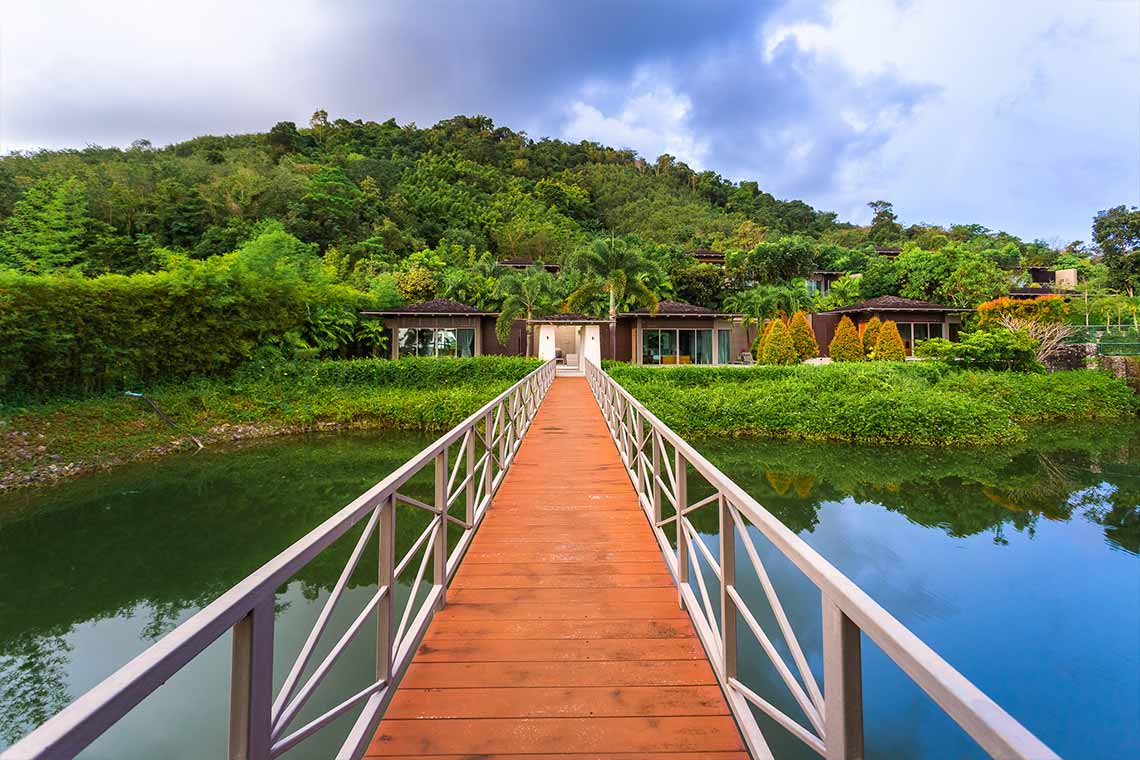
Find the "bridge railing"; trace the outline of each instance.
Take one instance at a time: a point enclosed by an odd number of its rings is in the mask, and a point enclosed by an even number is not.
[[[519,381],[251,575],[218,598],[1,755],[2,760],[74,757],[226,632],[232,631],[232,663],[230,689],[229,758],[236,760],[267,760],[281,755],[354,708],[364,706],[336,756],[340,760],[360,757],[435,611],[444,605],[446,588],[517,451],[556,373],[553,359]],[[275,591],[360,522],[365,524],[358,540],[279,691],[273,693]],[[369,685],[315,718],[290,731],[298,715],[342,653],[371,619],[377,634],[375,677]],[[334,610],[369,543],[379,541],[378,590],[315,668],[308,668]],[[402,557],[395,556],[397,505],[406,504],[432,514],[427,527]],[[400,491],[424,469],[434,473],[434,500],[429,505]],[[411,594],[399,610],[393,588],[418,558]],[[419,602],[416,595],[430,563],[431,591]],[[461,526],[460,539],[448,547],[448,524]],[[463,504],[463,517],[454,514]]]
[[[865,634],[989,754],[1001,758],[1057,758],[1052,751],[755,500],[642,405],[599,366],[587,360],[584,372],[679,589],[680,603],[688,611],[754,758],[773,758],[751,708],[755,707],[825,758],[833,760],[863,757],[861,633]],[[822,605],[823,686],[818,685],[747,526],[754,526],[820,590]],[[807,720],[808,726],[785,713],[739,680],[739,630],[741,622],[757,640]],[[773,643],[774,631],[765,631],[740,593],[736,579],[739,547],[763,590],[792,660],[790,666]],[[717,509],[719,548],[718,557],[702,541],[691,519],[696,510]],[[690,476],[701,478],[713,494],[697,500],[689,497]],[[666,526],[675,534],[675,547],[666,531]],[[716,580],[706,584],[706,572]]]

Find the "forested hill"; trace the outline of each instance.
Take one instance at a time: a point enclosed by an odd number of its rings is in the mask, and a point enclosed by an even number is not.
[[[751,182],[730,183],[712,171],[696,172],[668,155],[648,164],[633,153],[588,142],[536,141],[482,117],[456,117],[426,129],[389,122],[330,121],[319,111],[307,129],[280,122],[266,134],[198,138],[159,149],[140,141],[127,150],[97,148],[17,154],[0,159],[0,219],[21,213],[21,206],[52,204],[72,234],[52,256],[54,265],[83,264],[88,271],[130,272],[150,266],[149,247],[181,248],[197,259],[233,250],[258,220],[277,219],[300,240],[338,249],[353,260],[372,255],[391,257],[454,244],[498,255],[557,260],[597,232],[636,233],[648,242],[676,246],[703,246],[746,244],[763,228],[770,234],[803,233],[814,236],[839,228],[834,214],[817,211],[801,200],[780,201]]]

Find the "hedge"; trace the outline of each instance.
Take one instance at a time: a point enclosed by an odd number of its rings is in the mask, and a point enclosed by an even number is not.
[[[873,358],[878,361],[902,361],[906,359],[906,348],[895,322],[887,319],[882,325],[878,331],[874,345]]]
[[[861,361],[865,358],[864,347],[860,336],[851,319],[844,315],[840,321],[829,347],[830,358],[834,361],[840,362]]]

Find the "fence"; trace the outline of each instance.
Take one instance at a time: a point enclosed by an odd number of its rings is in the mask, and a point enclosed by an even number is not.
[[[1053,752],[656,417],[598,366],[586,361],[585,374],[678,586],[681,603],[690,615],[754,758],[773,758],[751,708],[755,707],[825,758],[832,760],[863,757],[861,633],[866,635],[983,748],[996,758],[1057,758]],[[757,529],[819,589],[822,598],[823,688],[816,681],[750,534],[749,525]],[[810,728],[789,716],[738,679],[738,633],[741,622],[754,635],[808,721]],[[794,673],[737,589],[738,549],[742,549],[764,592],[793,661]],[[691,515],[704,507],[719,511],[719,556],[714,556],[692,525]],[[703,482],[712,495],[690,500],[690,474]],[[675,548],[665,528],[675,531]],[[706,583],[706,570],[717,582]]]
[[[546,362],[295,543],[1,755],[2,760],[74,757],[226,632],[233,630],[228,754],[231,759],[262,760],[278,757],[354,708],[364,706],[336,756],[340,760],[360,757],[435,611],[444,605],[447,585],[491,503],[555,374],[554,361]],[[277,695],[273,696],[275,592],[327,548],[363,521],[362,533]],[[336,661],[375,613],[377,638],[375,681],[324,713],[292,731],[288,730]],[[333,612],[368,544],[379,537],[378,589],[318,665],[304,678]],[[402,558],[395,555],[397,504],[408,504],[433,515],[426,528]],[[399,492],[419,472],[430,469],[434,476],[434,502],[429,504]],[[395,603],[394,584],[419,555],[419,560],[410,596],[401,611]],[[432,566],[432,589],[418,605],[416,590],[424,579],[429,562]],[[454,546],[448,547],[448,524],[459,525],[463,531]],[[464,516],[452,515],[462,503]]]

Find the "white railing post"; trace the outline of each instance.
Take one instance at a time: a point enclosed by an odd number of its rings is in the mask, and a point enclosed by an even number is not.
[[[476,464],[476,442],[477,422],[472,422],[471,427],[467,432],[466,439],[466,462],[465,515],[465,521],[468,526],[474,527],[476,506],[475,502],[476,490],[476,480],[475,476]]]
[[[448,516],[447,499],[448,453],[445,448],[435,456],[435,489],[434,505],[438,513],[437,518],[439,522],[436,529],[437,533],[434,543],[434,585],[439,588],[438,609],[443,609],[445,602],[447,579],[447,544]],[[414,588],[411,593],[416,593]]]
[[[489,508],[492,496],[494,475],[494,454],[493,431],[494,425],[492,412],[488,411],[484,416],[485,435],[484,439],[486,459],[483,472],[484,486],[483,492]]]
[[[655,531],[662,519],[662,495],[660,482],[661,474],[661,459],[662,453],[660,440],[651,424],[650,429],[650,435],[652,442],[652,501],[653,523]]]
[[[385,499],[381,505],[377,528],[379,545],[378,568],[378,589],[388,589],[378,602],[376,668],[377,680],[390,683],[392,675],[393,653],[393,637],[395,582],[394,574],[396,558],[395,538],[397,502],[394,495]]]
[[[721,660],[723,680],[727,683],[728,679],[737,677],[737,611],[735,602],[728,589],[735,589],[735,526],[731,511],[732,507],[722,494],[719,500],[720,575],[721,632],[722,645]]]
[[[687,461],[678,447],[674,451],[674,464],[676,512],[675,518],[678,564],[678,585],[679,605],[684,609],[684,599],[682,591],[689,582],[689,540],[683,524],[684,516],[684,510],[687,505]]]
[[[822,622],[824,665],[824,738],[827,760],[852,760],[864,757],[863,732],[860,631],[857,625],[824,593],[822,600]]]
[[[229,760],[266,760],[270,759],[271,733],[271,715],[273,696],[273,638],[275,598],[273,593],[269,593],[246,615],[234,625],[232,649],[229,748]]]

